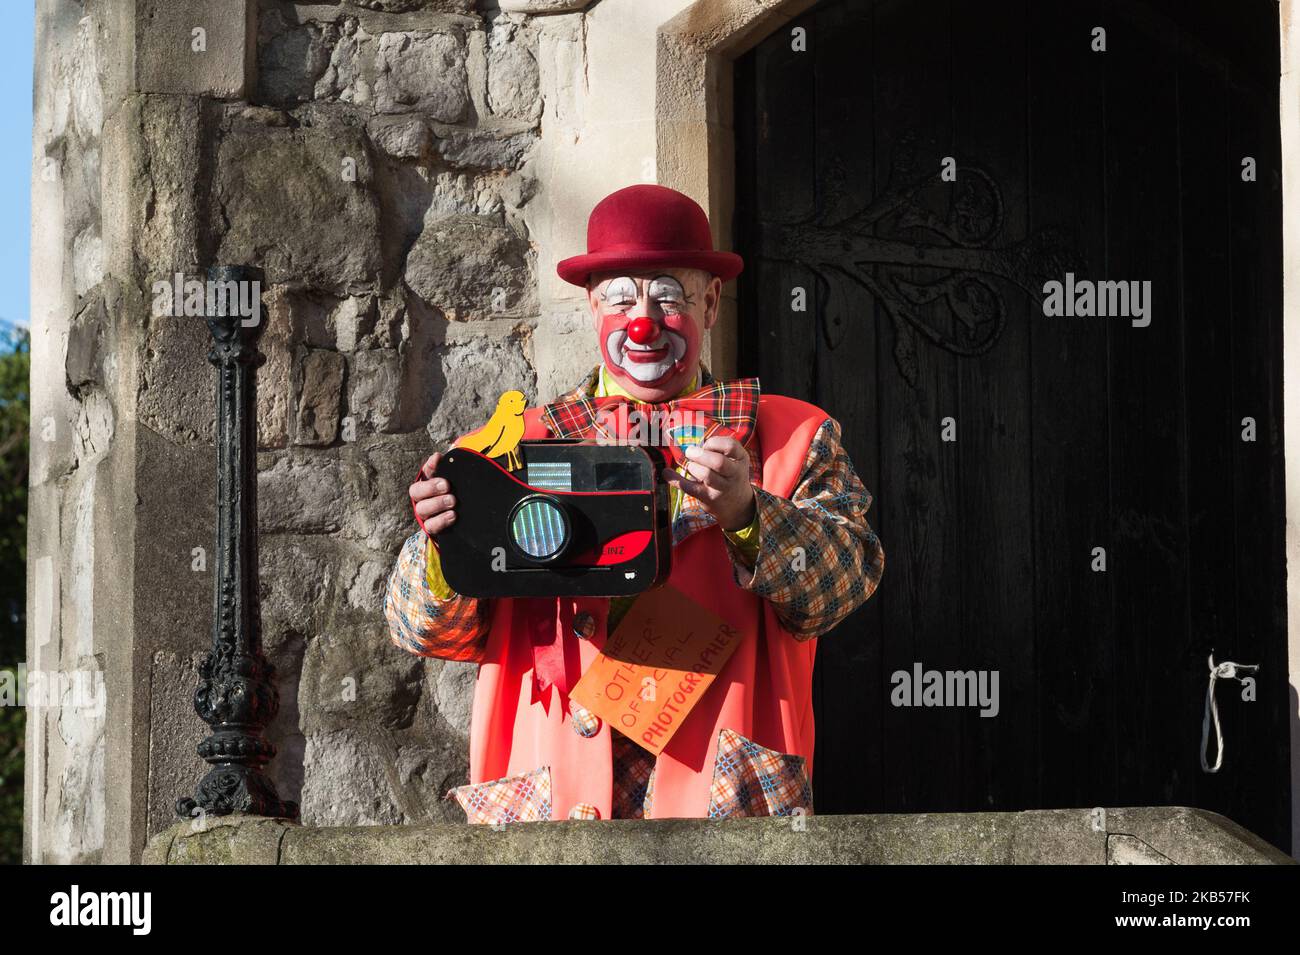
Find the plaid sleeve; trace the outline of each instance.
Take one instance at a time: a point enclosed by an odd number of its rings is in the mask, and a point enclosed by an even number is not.
[[[481,662],[487,641],[490,601],[456,595],[444,600],[438,598],[428,589],[426,551],[430,541],[423,530],[417,530],[404,544],[388,581],[385,602],[385,613],[393,643],[402,649],[417,655],[466,662]]]
[[[751,570],[747,560],[732,559],[736,584],[771,601],[781,622],[798,638],[807,639],[826,633],[873,594],[885,569],[883,547],[865,518],[872,499],[858,477],[841,442],[839,422],[829,418],[820,427],[811,443],[798,486],[788,501],[755,486],[759,536],[758,553]],[[735,559],[744,556],[733,541],[727,541]]]

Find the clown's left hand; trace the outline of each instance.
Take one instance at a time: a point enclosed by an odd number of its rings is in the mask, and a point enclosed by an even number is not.
[[[754,488],[750,481],[749,456],[743,445],[733,437],[713,436],[698,446],[687,445],[685,449],[687,477],[672,469],[664,469],[665,480],[700,501],[706,511],[712,515],[724,530],[737,531],[747,527],[753,520],[756,506]]]

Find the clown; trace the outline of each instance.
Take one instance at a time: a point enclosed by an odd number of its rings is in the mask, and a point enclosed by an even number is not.
[[[674,561],[667,587],[685,616],[702,607],[737,628],[738,646],[657,756],[600,719],[568,695],[638,597],[489,599],[457,595],[442,578],[436,536],[456,520],[456,490],[438,475],[439,452],[428,458],[409,491],[419,528],[405,543],[388,582],[385,611],[394,644],[418,655],[479,664],[471,721],[470,783],[450,792],[474,823],[572,819],[719,817],[810,813],[814,734],[811,682],[817,640],[875,592],[883,571],[883,550],[865,517],[870,501],[842,445],[838,421],[808,402],[760,393],[757,379],[717,382],[699,361],[704,337],[717,321],[723,283],[742,271],[740,256],[714,249],[706,215],[692,199],[666,187],[640,184],[614,192],[595,207],[588,222],[588,252],[559,262],[560,278],[585,289],[601,362],[580,386],[551,404],[525,411],[525,438],[590,438],[600,427],[602,410],[622,402],[674,412],[679,406],[703,407],[728,430],[686,449],[684,466],[663,473],[672,488]]]

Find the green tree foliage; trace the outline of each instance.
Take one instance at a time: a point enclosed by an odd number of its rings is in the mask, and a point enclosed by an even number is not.
[[[30,341],[27,329],[0,326],[0,669],[15,671],[25,655],[25,617],[27,526],[27,494],[30,410],[29,392],[30,370]],[[23,757],[25,714],[22,707],[0,705],[0,864],[20,863],[23,807]]]

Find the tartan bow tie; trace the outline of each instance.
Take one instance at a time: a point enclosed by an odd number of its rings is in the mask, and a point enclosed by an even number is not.
[[[753,377],[726,381],[715,381],[687,395],[663,403],[645,403],[623,396],[595,397],[584,395],[547,405],[541,417],[555,438],[578,439],[602,436],[613,439],[626,438],[621,429],[636,411],[644,421],[677,422],[689,421],[699,416],[720,424],[734,432],[741,444],[747,444],[754,430],[759,396],[759,380]]]

